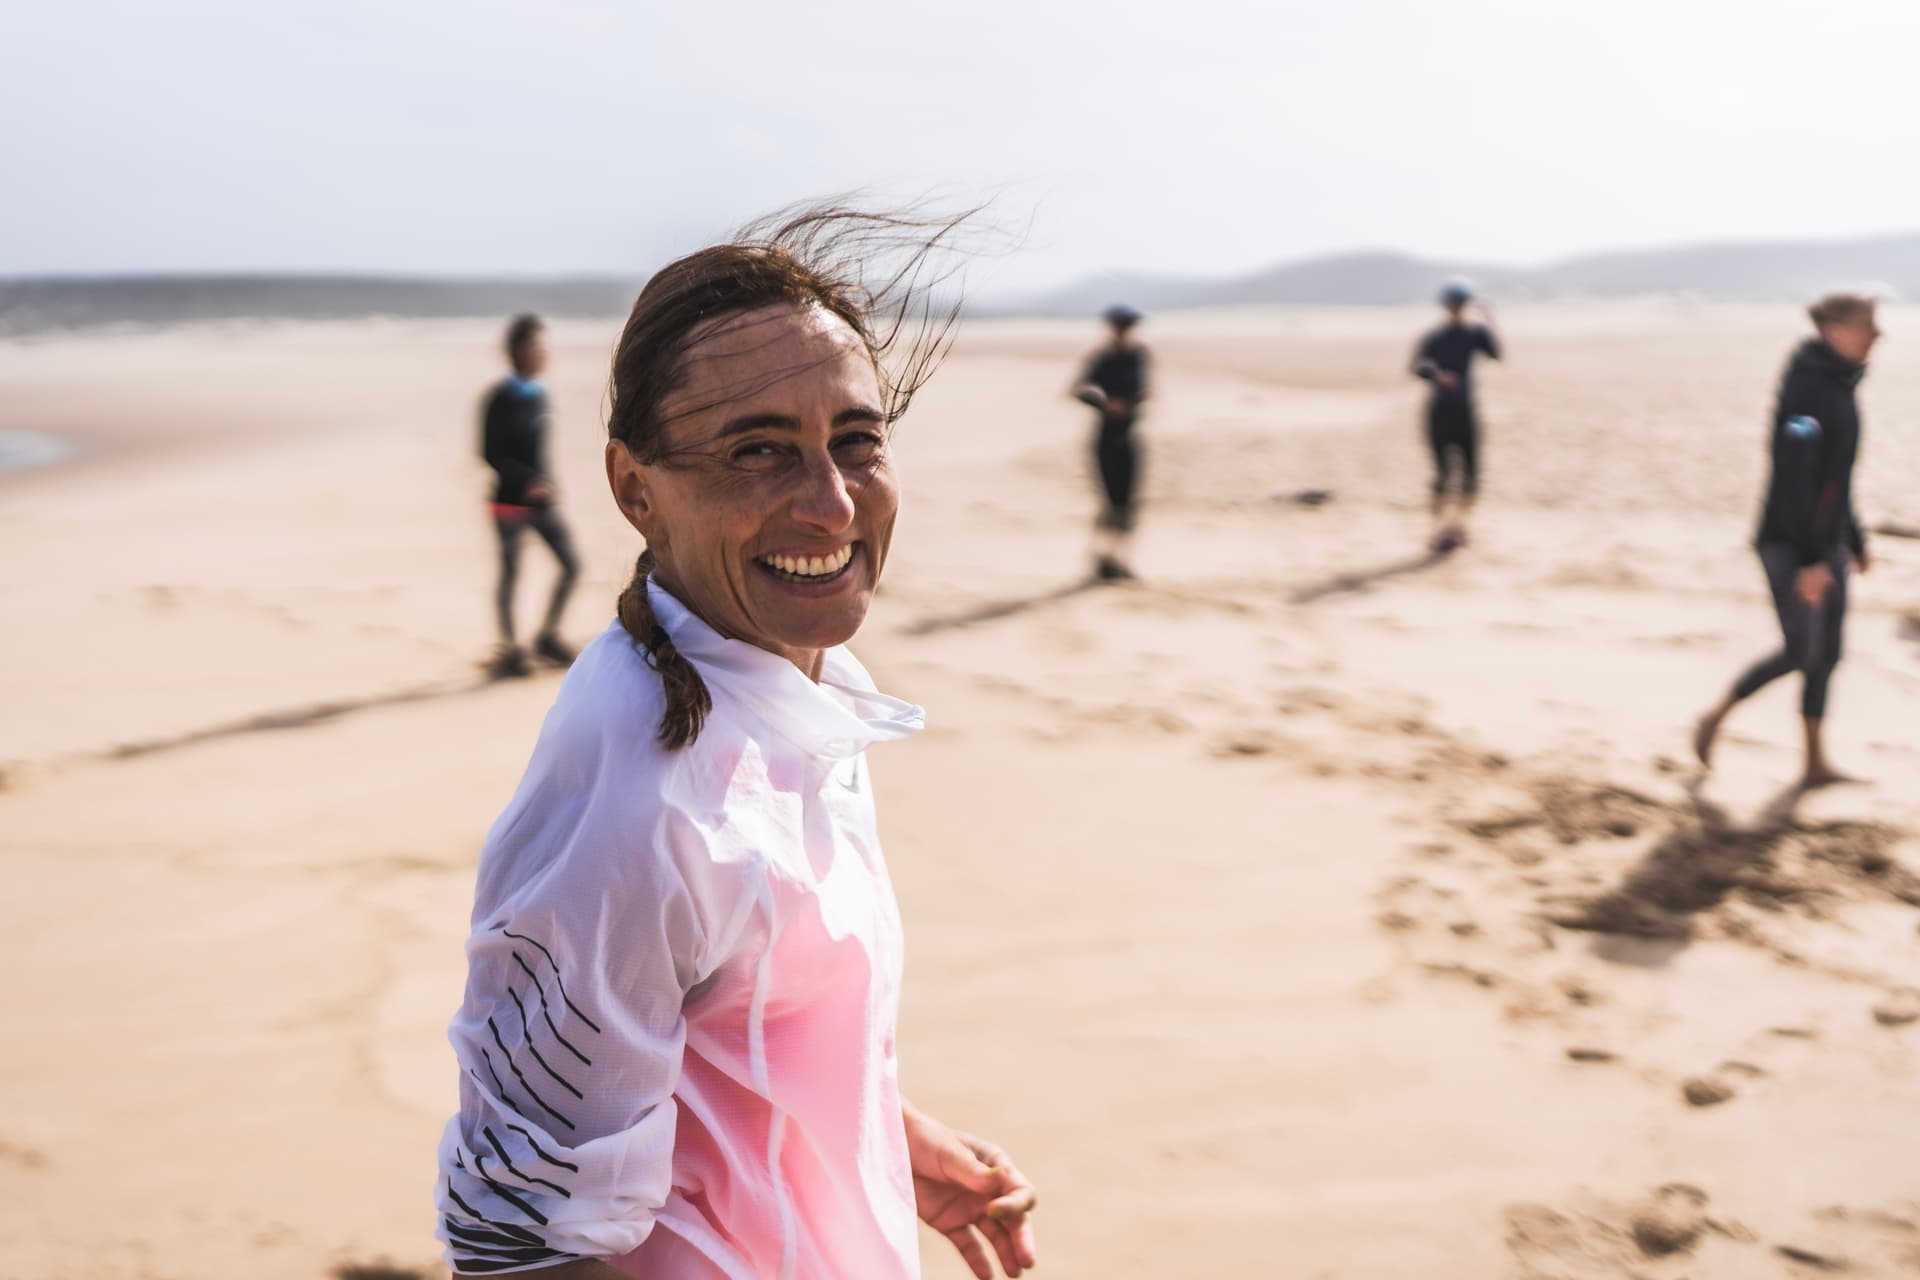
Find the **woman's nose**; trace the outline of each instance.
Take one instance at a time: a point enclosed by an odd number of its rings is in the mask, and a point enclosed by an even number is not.
[[[792,513],[796,520],[825,533],[838,533],[851,525],[855,515],[855,503],[847,487],[843,472],[830,452],[808,457],[799,492],[794,497]]]

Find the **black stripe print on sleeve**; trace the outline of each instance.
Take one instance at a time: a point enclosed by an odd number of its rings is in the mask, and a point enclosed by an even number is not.
[[[557,1262],[568,1260],[569,1256],[549,1249],[491,1249],[468,1245],[460,1241],[451,1241],[450,1246],[456,1268],[467,1269],[474,1263],[508,1262],[518,1264]]]
[[[584,1099],[584,1095],[573,1084],[557,1073],[539,1052],[532,1042],[532,1031],[524,1001],[510,985],[507,990],[518,1010],[523,1029],[523,1039],[528,1050],[547,1074],[577,1099]]]
[[[530,1244],[518,1237],[505,1234],[490,1223],[486,1224],[487,1229],[464,1226],[449,1217],[443,1217],[443,1226],[459,1248],[481,1248],[491,1252],[543,1249],[549,1253],[556,1252],[541,1245]]]
[[[557,1158],[540,1147],[528,1130],[509,1123],[506,1127],[521,1136],[539,1159],[548,1164],[574,1172],[579,1172],[579,1165]]]
[[[517,950],[513,953],[514,961],[526,975],[539,999],[541,1015],[554,1039],[584,1065],[592,1066],[591,1060],[560,1032],[551,1015],[551,1009],[544,990],[536,973]]]
[[[492,1178],[486,1171],[485,1156],[477,1152],[474,1155],[474,1172],[484,1184],[497,1196],[543,1227],[549,1224],[549,1219],[537,1209],[523,1200],[510,1189]]]
[[[601,1028],[576,1006],[567,995],[561,973],[556,960],[546,946],[537,940],[502,927],[500,931],[504,936],[528,943],[542,954],[553,969],[555,984],[567,1009],[598,1035]]]
[[[474,1222],[483,1223],[488,1231],[508,1237],[530,1247],[545,1247],[544,1241],[532,1231],[514,1224],[495,1221],[478,1212],[458,1194],[449,1178],[447,1182],[448,1196],[456,1206]],[[457,1161],[458,1166],[465,1172],[464,1161]]]
[[[494,1019],[489,1016],[487,1023],[496,1045],[505,1058],[510,1070],[533,1102],[571,1131],[577,1127],[563,1114],[548,1104],[532,1086],[524,1073],[513,1059],[500,1034]],[[492,1069],[491,1060],[488,1056],[488,1066]],[[483,1046],[483,1057],[487,1056]]]
[[[519,1261],[491,1261],[479,1259],[458,1260],[456,1274],[463,1275],[488,1274],[524,1268],[525,1264]],[[554,1254],[556,1259],[572,1255]]]
[[[515,1166],[499,1139],[488,1126],[483,1126],[482,1133],[508,1171],[523,1184],[535,1184],[548,1189],[564,1198],[571,1198],[571,1192],[558,1184],[536,1176],[528,1175]]]

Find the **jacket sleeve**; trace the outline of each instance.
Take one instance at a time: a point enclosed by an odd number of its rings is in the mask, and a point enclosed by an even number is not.
[[[1492,359],[1501,360],[1501,350],[1496,336],[1490,326],[1483,325],[1478,328],[1478,349]]]
[[[1413,375],[1429,382],[1433,381],[1438,368],[1432,357],[1431,350],[1434,339],[1432,334],[1422,339],[1416,348],[1410,368]]]
[[[481,452],[486,462],[499,476],[503,493],[520,494],[539,478],[537,471],[517,455],[513,419],[507,395],[497,391],[490,395],[483,410]]]
[[[1772,462],[1780,516],[1802,566],[1820,562],[1833,542],[1833,522],[1838,513],[1839,484],[1829,473],[1834,450],[1828,448],[1827,437],[1832,414],[1816,375],[1797,367],[1791,369],[1781,387],[1773,427]]]
[[[529,1271],[582,1258],[614,1258],[640,1247],[670,1191],[677,1109],[674,1099],[686,1041],[686,994],[721,965],[754,906],[753,877],[708,855],[709,834],[685,815],[669,812],[639,836],[649,848],[635,857],[588,822],[572,833],[538,882],[476,925],[469,942],[465,1000],[448,1033],[462,1072],[460,1110],[447,1126],[439,1150],[438,1233],[456,1275]]]

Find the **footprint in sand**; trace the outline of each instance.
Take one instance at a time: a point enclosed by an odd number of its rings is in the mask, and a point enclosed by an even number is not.
[[[1920,1276],[1920,1204],[1907,1204],[1888,1209],[1864,1209],[1830,1206],[1813,1213],[1813,1226],[1775,1244],[1773,1252],[1788,1265],[1785,1274],[1793,1276],[1842,1275],[1869,1277]]]
[[[1621,1276],[1679,1277],[1704,1238],[1711,1234],[1744,1244],[1752,1236],[1741,1227],[1717,1223],[1708,1216],[1709,1195],[1694,1185],[1675,1183],[1661,1186],[1635,1201],[1617,1202],[1582,1194],[1565,1208],[1539,1204],[1517,1204],[1506,1209],[1507,1245],[1525,1280],[1617,1280]]]
[[[48,1168],[51,1162],[45,1153],[33,1147],[0,1140],[0,1163],[17,1168],[37,1172]]]
[[[1882,1026],[1891,1027],[1905,1026],[1920,1020],[1920,991],[1912,988],[1902,988],[1895,991],[1884,1001],[1876,1005],[1871,1012],[1874,1020]]]

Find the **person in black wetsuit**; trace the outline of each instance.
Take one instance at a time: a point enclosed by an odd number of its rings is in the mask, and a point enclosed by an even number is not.
[[[1782,380],[1770,429],[1772,470],[1756,542],[1784,639],[1783,647],[1750,667],[1696,725],[1695,750],[1703,766],[1710,767],[1713,746],[1721,725],[1733,707],[1779,677],[1801,671],[1806,770],[1800,784],[1811,788],[1851,780],[1828,764],[1822,736],[1830,679],[1841,655],[1849,569],[1865,573],[1871,562],[1851,500],[1851,480],[1862,431],[1855,392],[1879,333],[1872,297],[1838,292],[1809,308],[1818,333],[1795,350]]]
[[[1436,528],[1431,545],[1435,552],[1449,552],[1467,542],[1465,523],[1478,492],[1479,434],[1472,378],[1472,361],[1477,354],[1500,359],[1499,345],[1489,323],[1469,322],[1465,310],[1475,299],[1470,285],[1454,280],[1443,287],[1439,299],[1449,318],[1424,337],[1415,353],[1412,372],[1432,385],[1427,410],[1427,434],[1434,461],[1433,506]],[[1457,456],[1460,479],[1458,502],[1449,518],[1452,460]]]
[[[496,676],[526,675],[530,668],[528,653],[515,642],[513,600],[523,536],[530,528],[548,545],[561,569],[541,627],[532,645],[535,655],[561,666],[570,664],[575,653],[557,636],[561,615],[580,570],[569,534],[555,507],[555,490],[546,468],[545,447],[549,418],[546,390],[536,379],[548,363],[543,324],[537,316],[521,315],[509,325],[505,346],[513,372],[493,387],[482,411],[481,453],[496,475],[490,506],[498,538],[499,566],[496,606],[501,646],[492,668]]]
[[[1125,557],[1136,516],[1136,492],[1139,475],[1139,447],[1133,435],[1140,405],[1148,398],[1148,351],[1132,335],[1142,316],[1130,306],[1109,307],[1103,317],[1111,331],[1110,340],[1093,354],[1083,375],[1072,390],[1075,397],[1100,411],[1093,449],[1105,503],[1096,521],[1095,574],[1100,581],[1119,581],[1135,577]]]

